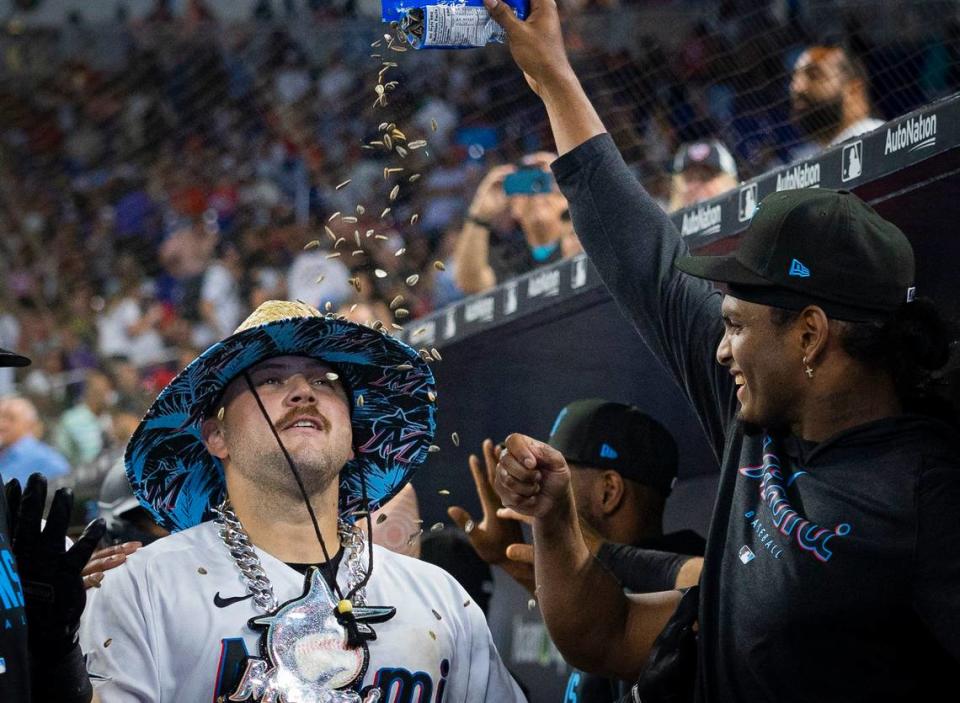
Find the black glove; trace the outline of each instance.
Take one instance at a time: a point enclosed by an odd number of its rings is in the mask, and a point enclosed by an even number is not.
[[[75,544],[67,551],[66,535],[73,504],[72,490],[60,488],[53,498],[45,526],[41,529],[41,521],[47,493],[47,482],[43,475],[36,473],[31,475],[21,496],[19,483],[13,480],[5,487],[14,554],[24,591],[34,696],[35,700],[79,701],[86,703],[93,696],[76,637],[86,598],[81,572],[106,531],[102,518],[89,524]]]

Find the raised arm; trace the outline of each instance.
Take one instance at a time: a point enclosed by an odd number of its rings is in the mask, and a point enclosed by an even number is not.
[[[731,378],[715,362],[715,348],[721,337],[720,293],[708,284],[674,271],[673,262],[687,250],[668,217],[633,177],[584,92],[566,57],[555,0],[533,0],[527,21],[518,21],[504,4],[495,0],[485,0],[492,16],[506,28],[513,57],[545,104],[560,157],[553,165],[558,184],[568,200],[576,233],[623,314],[630,319],[649,347],[690,398],[718,455],[723,442],[724,428],[736,405]]]
[[[671,591],[627,597],[614,577],[593,558],[580,530],[570,482],[570,470],[561,454],[545,444],[526,436],[514,434],[507,438],[496,472],[496,488],[504,505],[533,518],[536,586],[535,592],[547,627],[555,644],[569,663],[584,670],[630,680],[636,677],[646,661],[654,642],[679,602],[680,592]]]

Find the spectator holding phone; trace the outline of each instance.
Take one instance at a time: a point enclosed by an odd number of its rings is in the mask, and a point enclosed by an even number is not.
[[[480,183],[468,211],[455,253],[455,278],[458,286],[467,294],[480,293],[505,280],[578,253],[581,249],[571,224],[566,199],[559,191],[549,170],[549,163],[555,158],[554,154],[539,152],[526,156],[520,163],[496,166],[490,170]]]

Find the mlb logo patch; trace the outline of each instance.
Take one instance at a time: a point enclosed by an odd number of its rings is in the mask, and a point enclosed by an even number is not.
[[[843,147],[842,154],[842,166],[841,181],[846,182],[855,179],[861,176],[863,172],[863,143],[861,139]]]
[[[738,218],[741,223],[752,219],[758,203],[757,200],[758,193],[757,184],[754,183],[742,188],[739,193]]]
[[[738,554],[741,561],[744,565],[755,559],[755,554],[748,546],[744,545],[740,549]]]

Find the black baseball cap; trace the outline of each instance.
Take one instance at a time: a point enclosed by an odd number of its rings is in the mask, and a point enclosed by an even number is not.
[[[777,192],[765,197],[757,208],[736,252],[725,256],[685,256],[676,261],[678,269],[693,276],[728,284],[731,296],[752,302],[791,309],[801,309],[808,305],[820,305],[831,318],[852,321],[883,320],[904,303],[913,301],[915,267],[912,247],[903,232],[850,191],[816,188]]]
[[[7,350],[0,348],[0,367],[24,367],[30,365],[31,361],[29,358],[19,355]]]
[[[677,471],[677,445],[669,432],[663,425],[633,406],[599,399],[583,399],[570,403],[561,410],[555,421],[547,443],[562,453],[568,463],[617,471],[622,477],[653,488],[665,496],[670,493]]]
[[[673,168],[674,173],[680,173],[692,166],[701,165],[711,168],[716,171],[726,173],[737,179],[738,175],[736,161],[725,145],[720,140],[713,139],[684,143],[677,151],[674,157]]]

